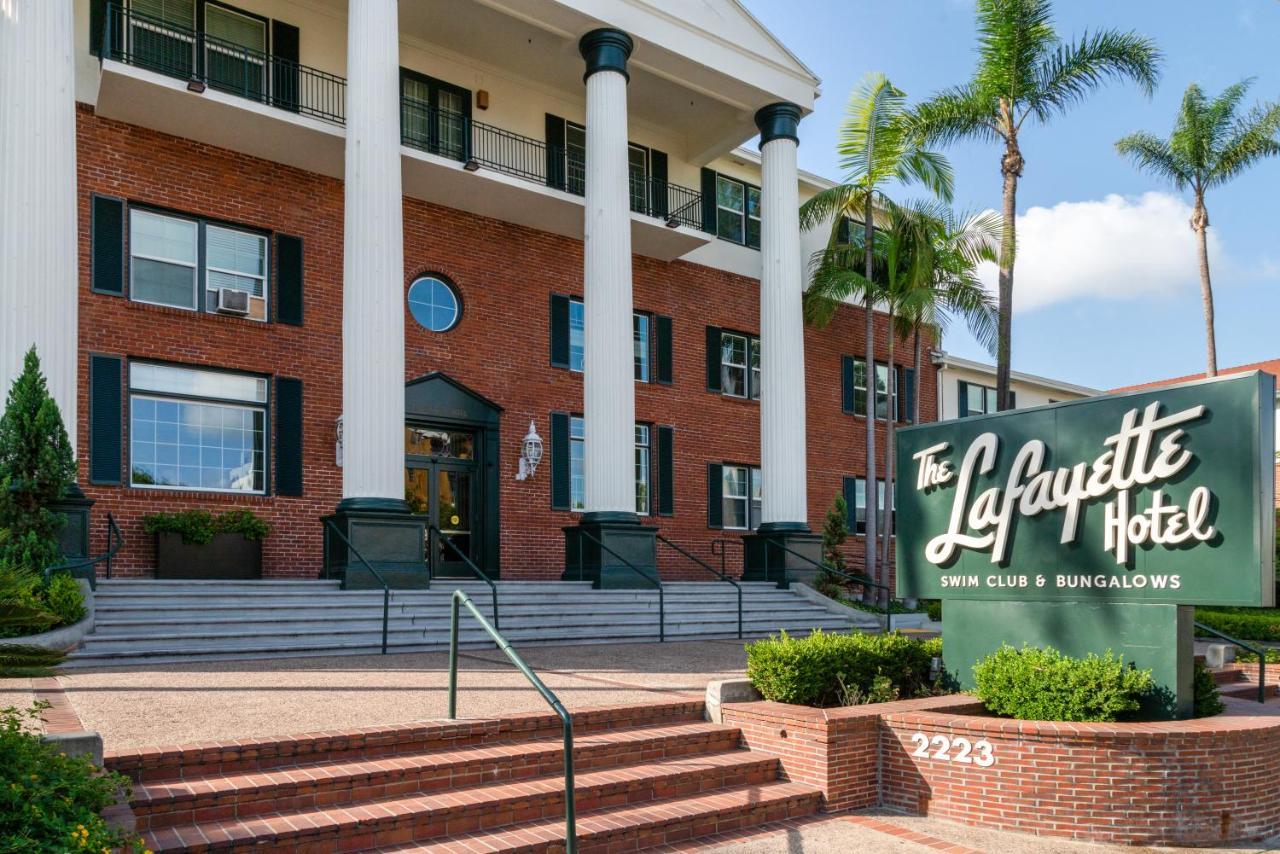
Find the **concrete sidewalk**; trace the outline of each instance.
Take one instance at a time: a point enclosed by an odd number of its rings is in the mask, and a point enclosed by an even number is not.
[[[86,729],[100,731],[107,752],[128,748],[387,725],[445,717],[447,710],[448,657],[444,653],[260,661],[165,664],[143,667],[69,671],[58,677]],[[745,651],[739,641],[697,641],[624,645],[578,645],[522,648],[519,653],[569,708],[647,702],[657,697],[679,695],[701,699],[708,681],[738,675],[745,671]],[[493,649],[463,651],[459,663],[459,716],[477,718],[546,709],[546,703],[501,652]]]

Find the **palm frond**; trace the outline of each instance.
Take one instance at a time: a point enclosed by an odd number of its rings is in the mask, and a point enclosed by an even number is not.
[[[1034,115],[1039,121],[1047,121],[1055,111],[1059,113],[1078,103],[1109,80],[1133,80],[1150,97],[1159,81],[1163,55],[1153,40],[1135,33],[1102,30],[1092,34],[1086,33],[1076,43],[1060,45],[1036,70],[1034,89],[1026,94],[1027,115]]]
[[[945,147],[960,141],[971,140],[993,142],[1004,138],[995,124],[999,106],[994,99],[981,96],[973,85],[944,89],[919,105],[907,116],[908,130],[920,145],[939,145]]]
[[[1117,152],[1129,158],[1137,169],[1172,183],[1179,189],[1184,189],[1194,181],[1194,173],[1189,169],[1190,165],[1173,150],[1168,142],[1146,132],[1136,132],[1120,139],[1115,144]]]
[[[954,193],[954,173],[947,158],[939,153],[917,149],[907,153],[902,162],[902,171],[915,182],[919,183],[940,199],[947,202],[952,200]]]
[[[1267,157],[1280,156],[1280,141],[1276,138],[1280,130],[1280,103],[1257,104],[1248,114],[1237,121],[1230,136],[1223,145],[1213,169],[1208,176],[1207,185],[1216,186],[1226,183],[1255,163]]]
[[[1008,98],[1012,102],[1022,101],[1034,91],[1037,68],[1059,42],[1053,24],[1051,0],[978,0],[976,7],[978,42],[978,65],[973,82],[979,91]]]
[[[821,191],[803,203],[800,208],[799,215],[801,230],[808,231],[834,223],[838,224],[839,217],[860,215],[867,192],[865,187],[855,184],[842,184]]]

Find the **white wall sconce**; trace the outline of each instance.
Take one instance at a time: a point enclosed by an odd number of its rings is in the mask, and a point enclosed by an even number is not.
[[[344,464],[344,450],[343,446],[344,440],[343,417],[339,416],[336,420],[335,427],[335,460],[337,468],[342,468]]]
[[[537,433],[534,421],[531,420],[528,432],[522,441],[521,451],[519,461],[519,470],[516,476],[517,480],[523,481],[533,476],[543,455],[543,441]]]

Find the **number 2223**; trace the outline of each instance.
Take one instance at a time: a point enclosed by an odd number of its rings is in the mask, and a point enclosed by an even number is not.
[[[962,736],[951,738],[944,735],[935,735],[931,737],[920,731],[911,735],[910,740],[917,746],[911,755],[915,757],[975,765],[988,768],[996,763],[993,746],[985,739],[973,742]],[[929,747],[933,748],[932,754]]]

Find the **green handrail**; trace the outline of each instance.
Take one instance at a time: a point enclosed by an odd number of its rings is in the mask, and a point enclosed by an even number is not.
[[[89,583],[91,590],[96,590],[96,570],[78,574],[75,570],[82,570],[88,567],[93,567],[105,561],[106,565],[106,576],[109,580],[112,576],[111,561],[123,545],[124,539],[111,513],[107,513],[108,532],[107,551],[98,556],[60,564],[50,567],[46,567],[44,571],[44,578],[47,583],[55,572],[66,572],[75,577],[82,577]]]
[[[652,578],[598,539],[584,530],[579,529],[578,549],[579,553],[578,567],[581,576],[582,562],[582,542],[581,537],[585,537],[618,560],[642,578],[657,588],[659,596],[660,624],[660,642],[665,642],[665,612],[664,589],[660,580]]]
[[[449,720],[456,720],[457,668],[459,644],[459,612],[462,605],[466,607],[499,648],[531,683],[562,721],[563,729],[565,791],[565,824],[566,854],[576,854],[577,848],[572,719],[559,699],[532,670],[495,627],[490,625],[463,590],[455,590],[451,599],[451,624],[449,670],[448,713]]]
[[[493,580],[485,573],[455,544],[451,538],[435,525],[429,523],[428,528],[431,533],[437,536],[457,554],[475,575],[490,587],[492,599],[493,621],[495,628],[500,628],[499,619],[498,588]],[[435,552],[433,548],[428,556],[428,566],[430,575],[435,575],[430,571]]]
[[[338,536],[348,550],[374,577],[382,585],[384,594],[382,626],[381,654],[387,655],[390,588],[382,574],[367,561],[330,519],[322,519],[325,529],[326,537],[330,531]],[[327,541],[324,545],[326,563],[330,551]],[[341,587],[346,588],[345,573]]]
[[[690,553],[661,534],[657,534],[656,539],[670,547],[720,579],[733,585],[737,593],[737,624],[738,628],[737,633],[739,639],[744,638],[743,623],[743,592],[740,584],[722,572],[716,570],[711,566]]]
[[[824,571],[853,583],[887,591],[891,589],[886,585],[880,584],[865,576],[855,575],[841,571],[823,562],[816,561],[809,557],[773,540],[766,540],[765,563],[765,576],[767,581],[770,576],[768,550],[770,546],[776,547]],[[884,610],[886,632],[892,631],[892,613],[891,608],[892,596],[887,594]]]
[[[1259,662],[1259,672],[1258,703],[1265,703],[1266,697],[1265,664],[1266,665],[1265,648],[1254,647],[1248,644],[1200,622],[1194,622],[1194,628],[1222,639],[1230,643],[1257,655]]]

